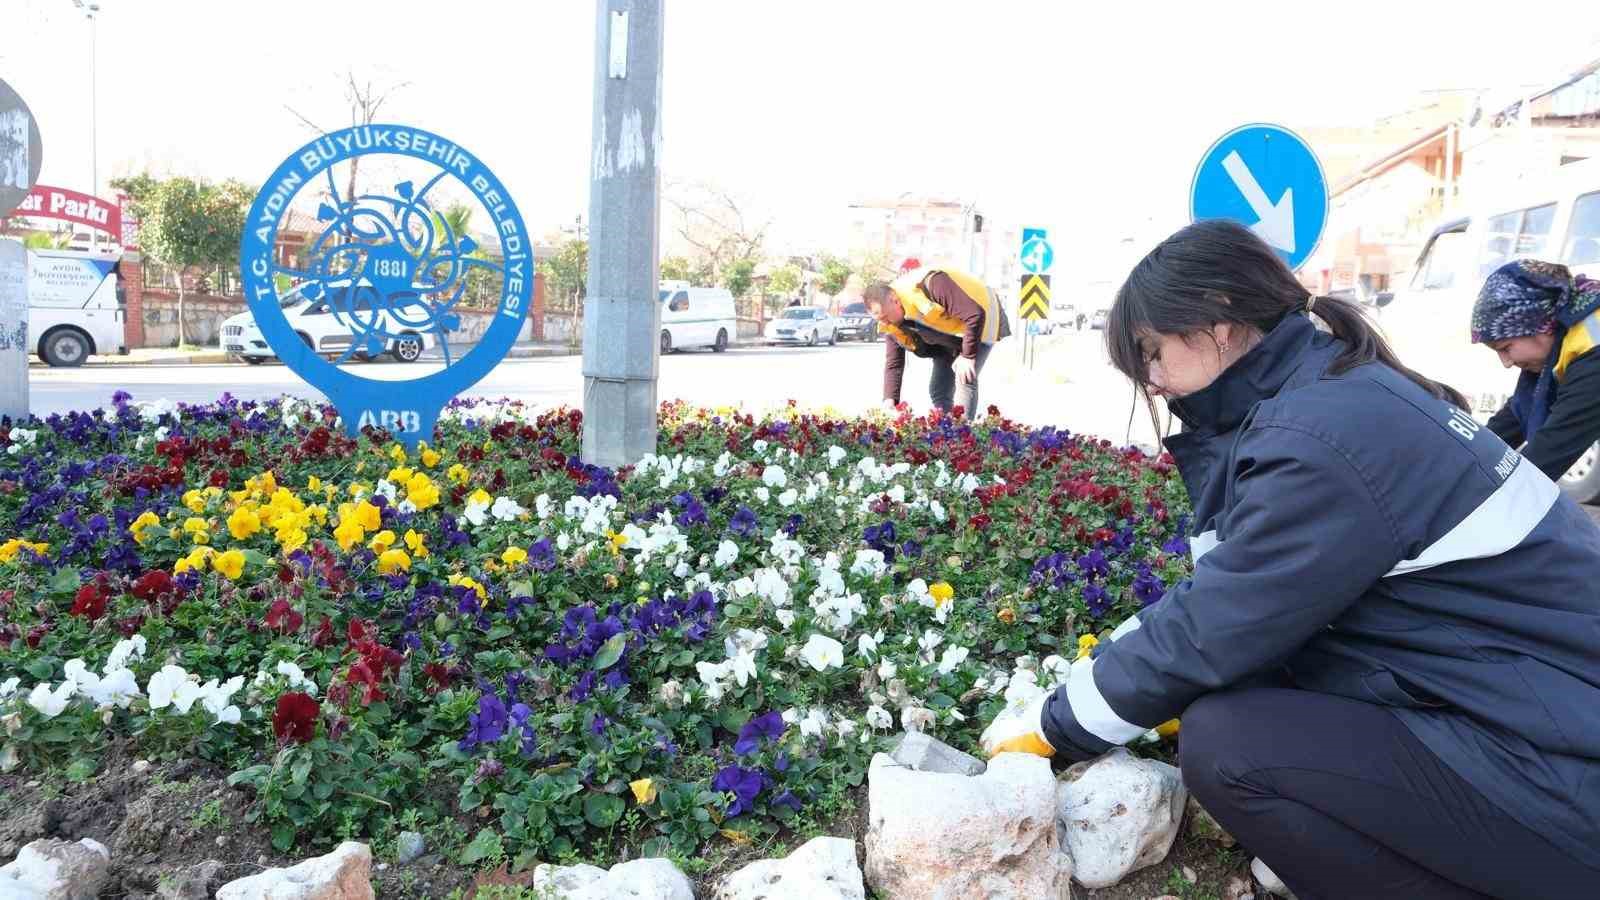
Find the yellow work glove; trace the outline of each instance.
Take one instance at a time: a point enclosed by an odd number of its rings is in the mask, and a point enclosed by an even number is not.
[[[1054,755],[1055,749],[1045,737],[1042,724],[1042,716],[1045,704],[1050,696],[1050,692],[1041,692],[1021,705],[1009,704],[980,735],[980,745],[987,756],[992,757],[1005,752],[1024,752],[1047,758]]]

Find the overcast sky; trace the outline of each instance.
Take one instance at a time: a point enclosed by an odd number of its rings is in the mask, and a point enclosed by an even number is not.
[[[1163,230],[1182,223],[1192,168],[1211,141],[1239,123],[1273,120],[1294,127],[1371,121],[1421,89],[1546,83],[1573,67],[1600,33],[1592,2],[1524,1],[1491,18],[1467,6],[1401,2],[1111,3],[1089,14],[1062,0],[668,0],[665,13],[664,168],[668,177],[710,179],[771,211],[779,240],[829,244],[827,230],[850,200],[911,191],[961,195],[1002,221],[1048,224],[1056,234],[1058,266],[1074,258],[1067,245],[1092,253],[1135,228]],[[587,212],[595,3],[590,0],[98,0],[100,182],[140,169],[260,182],[311,134],[286,105],[330,129],[349,124],[339,77],[348,68],[380,85],[402,84],[381,118],[427,128],[459,142],[499,173],[535,230]],[[43,182],[87,190],[90,184],[89,26],[70,0],[0,0],[0,75],[24,97],[41,123],[45,156]]]

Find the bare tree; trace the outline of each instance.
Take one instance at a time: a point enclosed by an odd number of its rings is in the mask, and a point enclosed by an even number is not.
[[[765,236],[772,223],[770,218],[758,222],[746,203],[726,190],[706,182],[671,181],[663,193],[665,198],[678,214],[677,230],[681,236],[706,262],[719,279],[726,280],[734,264],[748,263],[752,266],[760,261]]]
[[[380,88],[376,88],[371,80],[359,81],[354,71],[347,71],[344,76],[344,94],[350,110],[351,127],[367,126],[374,123],[382,106],[398,92],[409,86],[410,82],[403,82]],[[354,202],[360,156],[354,156],[349,161],[346,202]],[[324,135],[329,131],[286,103],[284,108],[317,134]]]

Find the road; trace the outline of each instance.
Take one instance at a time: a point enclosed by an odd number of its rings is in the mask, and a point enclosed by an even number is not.
[[[792,399],[807,407],[830,406],[844,413],[858,413],[876,404],[881,391],[882,345],[849,343],[833,347],[801,348],[736,347],[723,354],[700,351],[669,354],[660,363],[659,397],[710,406],[732,405],[755,411],[782,405]],[[1033,366],[1023,365],[1020,340],[1009,340],[996,349],[984,371],[980,405],[996,404],[1009,417],[1032,426],[1056,426],[1126,444],[1154,445],[1155,429],[1125,378],[1109,367],[1100,331],[1073,332],[1041,337]],[[224,390],[242,399],[265,399],[287,394],[314,400],[322,396],[280,365],[91,366],[78,369],[34,369],[31,373],[31,407],[37,415],[108,405],[112,392],[120,388],[141,400],[164,398],[191,403],[213,402]],[[580,356],[505,360],[466,395],[516,398],[538,406],[581,405],[581,360]],[[366,377],[402,381],[437,369],[437,365],[381,362],[354,365]],[[918,409],[927,409],[928,362],[911,357],[907,361],[903,397]],[[1586,509],[1600,523],[1600,506]]]
[[[806,407],[830,406],[850,414],[875,405],[881,395],[882,345],[849,343],[831,347],[736,347],[723,354],[701,351],[672,353],[660,361],[659,397],[710,406],[735,405],[754,411],[781,405],[792,399]],[[1021,364],[1021,341],[1007,341],[995,351],[984,371],[980,404],[997,404],[1006,415],[1032,426],[1056,425],[1120,442],[1153,443],[1154,432],[1142,405],[1128,427],[1134,399],[1130,385],[1107,364],[1100,331],[1043,337],[1033,369]],[[31,409],[37,415],[108,405],[113,391],[123,388],[139,400],[163,398],[192,403],[213,402],[224,390],[242,399],[263,399],[286,394],[319,400],[322,396],[281,365],[92,366],[76,369],[33,369],[31,375]],[[513,398],[544,406],[581,404],[581,360],[579,356],[505,360],[465,395]],[[384,362],[351,365],[358,374],[375,379],[406,380],[439,369],[437,364]],[[909,357],[903,397],[919,409],[927,408],[928,362]]]

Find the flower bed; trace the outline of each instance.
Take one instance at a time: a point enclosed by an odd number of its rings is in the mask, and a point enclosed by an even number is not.
[[[455,403],[441,421],[437,443],[412,456],[379,431],[348,439],[330,408],[298,402],[136,405],[119,392],[114,412],[65,416],[0,431],[0,648],[0,770],[93,777],[108,746],[144,758],[204,757],[255,793],[249,813],[280,851],[316,849],[344,836],[385,840],[429,815],[470,817],[463,864],[579,857],[603,862],[620,851],[690,858],[719,842],[742,844],[844,813],[873,753],[900,729],[922,729],[967,750],[1003,703],[1052,686],[1070,660],[1188,570],[1180,488],[1169,461],[990,414],[971,426],[944,417],[844,419],[786,409],[766,417],[664,406],[659,455],[615,472],[579,463],[580,413],[497,403]]]

